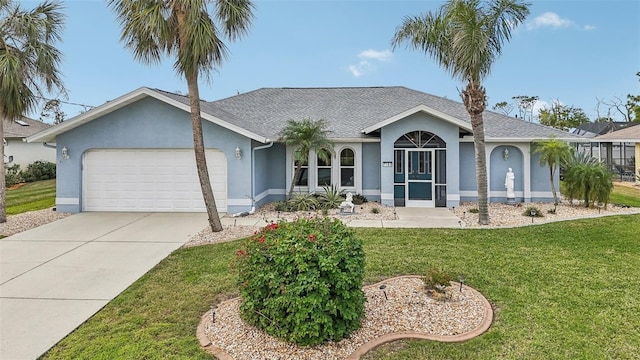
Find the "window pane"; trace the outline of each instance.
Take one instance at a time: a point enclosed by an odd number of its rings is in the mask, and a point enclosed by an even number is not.
[[[354,156],[354,152],[350,149],[345,149],[341,151],[341,156],[340,165],[343,166],[354,166],[354,161],[355,163]]]
[[[354,169],[352,168],[341,168],[341,186],[349,187],[350,186],[354,186]]]
[[[299,179],[296,183],[295,185],[298,186],[308,186],[308,167],[307,169],[306,167],[301,169],[301,174]]]
[[[404,151],[402,150],[395,150],[395,174],[399,174],[403,173],[403,159]]]
[[[319,168],[318,171],[318,186],[330,186],[331,184],[331,169],[329,168]]]
[[[319,156],[317,159],[317,166],[331,166],[331,157],[328,157],[326,161],[321,159]]]

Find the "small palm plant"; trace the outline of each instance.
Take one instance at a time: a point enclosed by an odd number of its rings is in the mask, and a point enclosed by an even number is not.
[[[613,188],[613,184],[611,178],[611,174],[605,165],[600,161],[583,152],[576,152],[571,160],[567,163],[567,172],[565,178],[567,192],[567,196],[571,199],[583,198],[585,207],[589,207],[601,202],[606,209],[609,200],[609,196]]]
[[[323,187],[324,193],[320,195],[320,202],[324,208],[329,209],[337,208],[345,199],[343,195],[344,195],[344,190],[339,189],[334,185],[330,185],[332,186],[327,186]]]

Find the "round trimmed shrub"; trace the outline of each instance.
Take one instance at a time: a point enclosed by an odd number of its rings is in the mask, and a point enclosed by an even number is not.
[[[271,335],[301,345],[314,345],[330,341],[339,341],[359,328],[364,314],[365,297],[361,288],[364,275],[365,258],[361,241],[356,238],[353,232],[340,221],[328,218],[302,219],[291,222],[283,221],[271,224],[245,241],[237,252],[233,267],[238,275],[238,283],[242,299],[239,312],[244,321],[265,331]]]

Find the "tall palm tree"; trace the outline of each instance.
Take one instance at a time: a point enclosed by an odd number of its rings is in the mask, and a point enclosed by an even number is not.
[[[326,128],[328,124],[323,120],[314,121],[310,119],[304,119],[300,121],[289,120],[286,127],[280,133],[279,141],[290,147],[294,148],[293,157],[296,164],[295,172],[290,187],[288,198],[292,197],[295,184],[299,182],[302,171],[303,164],[307,162],[309,154],[313,150],[319,158],[325,161],[329,161],[331,156],[334,154],[333,143],[327,136],[329,132]]]
[[[540,155],[540,166],[548,166],[551,186],[554,199],[554,204],[556,207],[559,203],[554,181],[555,172],[556,168],[568,162],[573,154],[573,150],[567,143],[556,138],[550,138],[550,139],[539,142],[535,144],[533,153]]]
[[[253,19],[254,4],[249,0],[109,0],[109,5],[115,10],[122,29],[121,39],[133,53],[136,60],[149,64],[160,62],[165,55],[175,56],[174,70],[185,77],[188,87],[195,156],[199,179],[211,229],[215,232],[223,230],[218,213],[207,168],[202,127],[198,79],[201,74],[207,78],[213,70],[227,58],[227,48],[223,41],[223,36],[232,42],[246,34]],[[211,16],[209,4],[213,4],[214,20]]]
[[[466,83],[466,87],[459,92],[470,117],[474,139],[479,212],[479,222],[485,225],[489,224],[487,189],[487,176],[483,116],[487,103],[486,91],[482,83],[489,73],[493,64],[501,53],[504,42],[511,38],[511,30],[524,21],[529,12],[529,4],[516,0],[496,0],[485,4],[478,0],[449,0],[436,12],[430,12],[422,16],[406,17],[401,25],[396,30],[392,43],[394,48],[403,43],[413,48],[429,54],[434,60],[454,77]]]
[[[61,11],[63,6],[58,2],[46,1],[38,5],[33,10],[26,10],[15,4],[10,0],[0,1],[0,138],[4,139],[4,119],[10,120],[19,118],[35,108],[41,98],[47,93],[55,89],[64,93],[64,88],[60,77],[59,68],[61,55],[54,45],[60,39],[60,34],[64,25],[64,16]],[[6,208],[5,197],[6,193],[4,157],[4,146],[0,146],[0,197],[0,223],[6,222]]]

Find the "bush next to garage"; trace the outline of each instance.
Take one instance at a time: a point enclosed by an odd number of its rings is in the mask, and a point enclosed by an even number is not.
[[[301,345],[314,345],[329,341],[339,341],[358,328],[364,315],[365,296],[361,289],[364,272],[365,258],[361,241],[356,238],[352,230],[338,220],[327,218],[302,218],[292,222],[272,223],[245,241],[237,252],[233,266],[238,275],[237,279],[242,298],[240,309],[241,317],[248,323],[264,330],[271,335]]]
[[[25,170],[21,171],[21,175],[25,182],[32,182],[36,181],[47,180],[56,178],[56,164],[51,162],[43,161],[35,161],[27,166]]]

